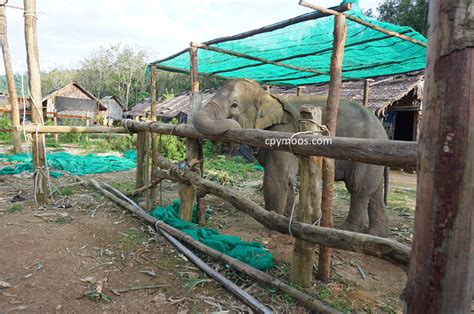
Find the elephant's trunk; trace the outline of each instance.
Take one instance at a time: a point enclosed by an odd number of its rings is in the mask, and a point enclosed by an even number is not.
[[[200,110],[193,118],[192,122],[196,130],[201,133],[207,135],[217,135],[222,134],[231,129],[242,128],[237,121],[226,117],[226,111],[217,108],[216,104],[212,103],[208,103],[205,107]]]

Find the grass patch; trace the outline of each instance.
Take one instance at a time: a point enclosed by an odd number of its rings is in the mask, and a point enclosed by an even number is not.
[[[219,179],[219,177],[225,180],[232,182],[234,178],[239,179],[244,179],[255,178],[261,175],[263,172],[256,170],[256,164],[252,163],[249,163],[239,156],[233,157],[227,157],[223,155],[218,155],[213,157],[205,159],[204,166],[205,172],[208,170],[215,176]]]
[[[63,188],[59,190],[60,194],[62,194],[64,196],[69,196],[73,195],[75,191],[74,190],[74,189],[70,187],[67,187]]]
[[[129,193],[135,190],[135,184],[134,180],[130,180],[130,181],[125,183],[119,182],[111,182],[110,185],[114,188],[120,191],[125,194]]]
[[[23,208],[22,204],[18,203],[15,203],[11,204],[7,210],[8,213],[15,213],[20,212],[24,209]]]
[[[399,187],[395,187],[389,191],[388,196],[388,203],[387,207],[391,210],[403,212],[414,212],[416,203],[416,189],[412,189]]]

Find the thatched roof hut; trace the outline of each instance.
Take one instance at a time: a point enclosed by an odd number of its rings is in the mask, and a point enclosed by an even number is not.
[[[100,111],[104,111],[108,109],[104,104],[88,91],[77,83],[73,82],[55,90],[49,93],[43,97],[43,108],[48,112],[56,111],[58,114],[65,115],[88,117],[94,119]]]
[[[124,109],[123,105],[120,102],[115,96],[105,96],[100,100],[101,102],[107,109],[106,111],[101,111],[101,115],[106,118],[108,118],[113,121],[118,121],[122,120],[123,113]]]

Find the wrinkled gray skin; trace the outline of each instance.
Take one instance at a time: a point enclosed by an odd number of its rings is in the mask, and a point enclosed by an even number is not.
[[[230,129],[241,128],[254,128],[288,132],[298,132],[299,109],[300,105],[314,105],[322,108],[324,122],[327,96],[277,96],[266,93],[257,82],[246,80],[231,80],[218,90],[216,94],[193,118],[194,127],[202,134],[211,135],[221,134]],[[364,230],[367,210],[369,219],[369,226],[368,233],[380,236],[387,236],[389,224],[383,199],[383,166],[372,165],[356,162],[336,160],[335,181],[344,181],[351,196],[349,214],[342,228],[348,230],[360,232]],[[265,204],[266,210],[272,210],[283,215],[292,206],[294,198],[293,188],[298,170],[298,159],[290,153],[260,148],[257,158],[265,170],[263,183]],[[367,109],[360,104],[345,100],[340,100],[337,124],[336,136],[378,139],[387,139],[386,132],[377,118]]]

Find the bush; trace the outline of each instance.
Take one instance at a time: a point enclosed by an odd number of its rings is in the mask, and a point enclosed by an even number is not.
[[[9,114],[7,113],[3,113],[1,114],[0,115],[0,129],[12,129],[12,122]],[[11,143],[13,139],[12,134],[11,132],[0,132],[0,142],[5,143]]]
[[[184,160],[186,157],[186,147],[185,143],[183,139],[175,136],[169,135],[161,135],[158,141],[159,149],[160,152],[165,158],[177,161],[178,160]]]

